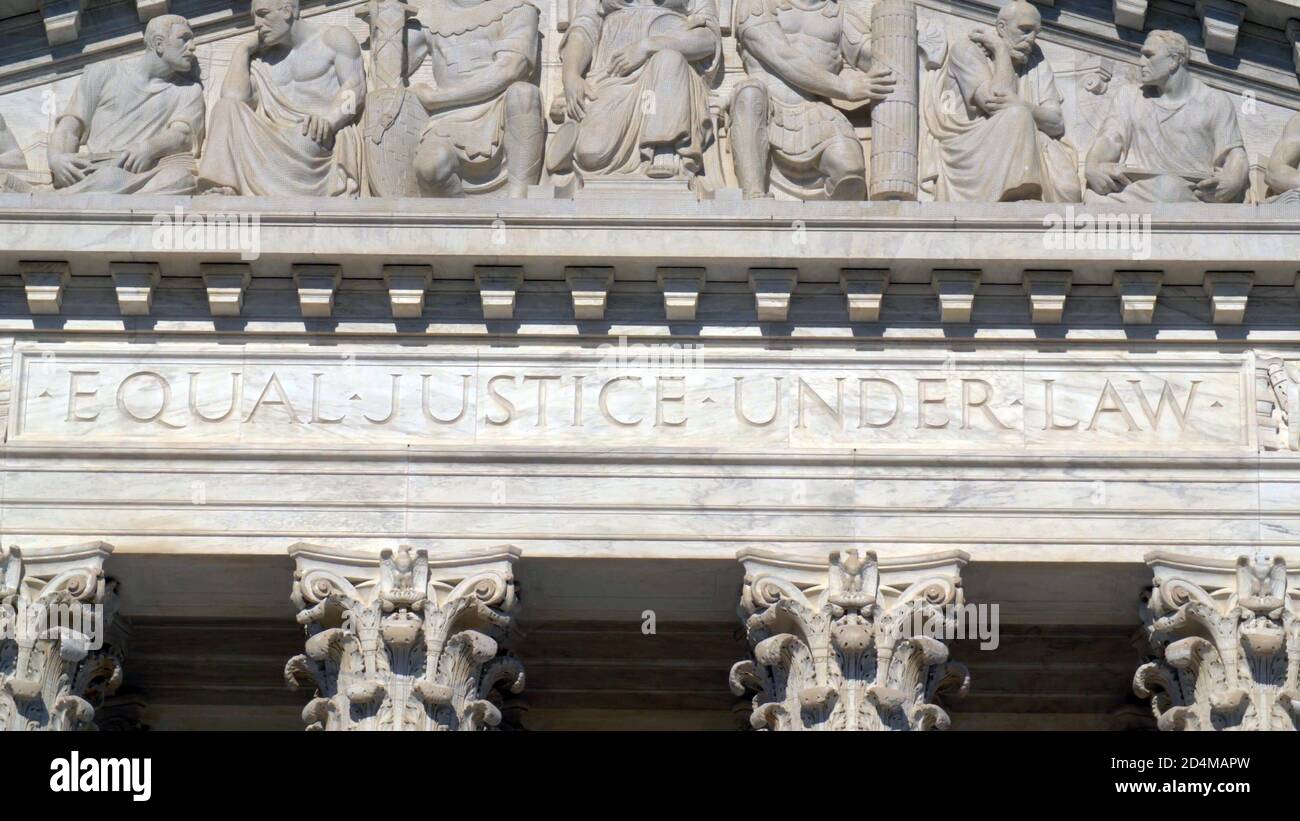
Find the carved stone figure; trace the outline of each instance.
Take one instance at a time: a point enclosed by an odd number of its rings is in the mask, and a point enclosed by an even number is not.
[[[554,136],[546,163],[552,172],[576,171],[585,176],[605,175],[657,179],[683,179],[696,184],[702,175],[717,173],[705,167],[705,154],[717,140],[708,101],[709,83],[722,64],[720,32],[714,0],[581,0],[560,46],[564,95],[560,102],[565,120]]]
[[[748,550],[740,556],[747,570],[739,609],[755,659],[736,663],[729,679],[734,694],[754,693],[750,723],[757,730],[912,730],[947,729],[951,721],[936,699],[941,693],[959,697],[968,690],[970,676],[963,665],[949,661],[944,642],[925,633],[948,622],[945,606],[963,604],[959,574],[966,557],[957,553],[881,568],[874,551],[855,551],[830,553],[830,564],[817,567],[765,550]]]
[[[150,20],[145,30],[143,55],[89,64],[80,79],[65,111],[59,116],[48,144],[48,162],[54,187],[67,193],[150,194],[193,194],[195,189],[195,159],[203,142],[205,114],[203,90],[196,77],[193,35],[187,20],[175,15],[161,15]]]
[[[1267,167],[1265,179],[1270,192],[1275,195],[1270,201],[1291,204],[1300,204],[1300,114],[1296,114],[1288,122],[1270,157]]]
[[[95,710],[122,682],[122,640],[114,618],[117,605],[116,583],[103,575],[103,560],[113,551],[110,545],[98,542],[24,552],[16,547],[0,550],[0,730],[72,730],[95,729]]]
[[[452,197],[495,190],[505,183],[509,196],[520,198],[540,179],[545,129],[540,89],[529,81],[537,63],[539,10],[526,0],[432,0],[431,25],[409,34],[412,71],[427,57],[431,61],[436,85],[417,84],[411,89],[428,113],[413,164],[423,193],[435,196]]]
[[[1134,690],[1140,697],[1152,699],[1152,709],[1161,730],[1297,730],[1300,718],[1300,627],[1293,595],[1289,592],[1285,560],[1260,552],[1229,561],[1156,553],[1146,557],[1154,572],[1154,587],[1141,614],[1155,659],[1141,666],[1134,677]]]
[[[1256,389],[1260,445],[1263,450],[1300,450],[1300,386],[1291,376],[1283,359],[1272,356],[1260,356],[1256,363]]]
[[[523,665],[505,649],[512,635],[515,590],[511,567],[517,548],[496,549],[472,555],[431,559],[426,549],[383,550],[378,560],[328,548],[298,543],[290,551],[297,563],[292,599],[307,634],[306,653],[289,660],[284,674],[289,685],[315,685],[316,695],[302,712],[309,730],[481,730],[501,726],[503,699],[498,687],[518,694],[524,687]]]
[[[1187,202],[1242,203],[1249,183],[1249,165],[1232,100],[1224,92],[1213,90],[1192,76],[1188,68],[1190,53],[1187,39],[1173,31],[1152,31],[1145,41],[1139,68],[1140,86],[1128,85],[1119,90],[1089,152],[1086,163],[1087,201],[1140,202]]]
[[[916,4],[911,0],[875,0],[871,7],[871,54],[873,67],[890,71],[895,82],[889,96],[871,106],[870,171],[868,199],[879,201],[916,201],[919,193],[919,72],[918,49],[925,55],[927,67],[932,58],[929,52],[930,39],[938,28],[933,20],[919,27]]]
[[[1280,557],[1272,556],[1261,550],[1250,557],[1242,556],[1237,558],[1237,573],[1238,601],[1242,607],[1258,615],[1280,618],[1280,611],[1284,607],[1287,585],[1285,561]]]
[[[892,89],[895,81],[887,67],[871,65],[869,5],[827,0],[738,0],[735,15],[738,50],[749,77],[734,89],[730,111],[732,148],[738,181],[746,198],[769,197],[771,184],[800,198],[863,200],[867,194],[863,146],[845,114],[832,101],[854,108],[882,101]]]
[[[929,79],[927,95],[922,107],[928,133],[928,166],[925,176],[933,187],[936,200],[983,202],[1038,200],[1049,202],[1079,202],[1082,197],[1076,151],[1067,138],[1062,97],[1053,72],[1036,43],[1042,25],[1039,10],[1024,0],[1014,0],[1001,7],[994,30],[982,25],[952,41],[942,65]]]
[[[369,193],[378,197],[416,197],[420,192],[412,162],[427,115],[415,94],[409,88],[411,19],[417,15],[417,8],[399,0],[370,0],[367,4],[358,8],[356,14],[369,24],[369,62],[367,73],[369,84],[362,116],[363,160]]]
[[[200,189],[213,192],[263,196],[357,196],[361,190],[361,145],[356,122],[364,101],[365,75],[360,45],[347,29],[336,25],[316,25],[301,20],[298,0],[252,0],[255,32],[235,46],[218,103],[213,108],[210,133],[199,168]]]
[[[4,118],[0,115],[0,192],[22,193],[30,190],[30,186],[23,180],[14,175],[7,173],[7,170],[25,171],[28,167],[26,159],[14,135],[8,128]]]

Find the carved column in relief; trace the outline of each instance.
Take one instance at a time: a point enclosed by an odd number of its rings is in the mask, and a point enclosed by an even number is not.
[[[1294,363],[1288,363],[1280,357],[1257,352],[1255,356],[1256,398],[1259,443],[1262,450],[1271,451],[1300,451],[1300,383],[1294,375],[1298,366]]]
[[[1162,730],[1296,730],[1300,709],[1300,623],[1297,619],[1297,593],[1289,582],[1286,561],[1261,551],[1231,561],[1154,552],[1145,559],[1154,572],[1153,588],[1141,609],[1145,637],[1155,658],[1139,667],[1134,679],[1134,690],[1141,698],[1151,697],[1152,710]]]
[[[62,547],[24,551],[15,546],[0,550],[0,730],[69,730],[98,729],[94,721],[97,707],[117,689],[122,679],[123,632],[113,620],[117,604],[116,583],[104,576],[103,562],[113,549],[102,541]]]
[[[877,0],[871,12],[872,43],[871,48],[873,59],[888,67],[893,73],[896,83],[890,95],[875,106],[872,112],[871,172],[869,195],[870,200],[916,200],[918,191],[918,135],[919,109],[917,12],[913,0]]]
[[[958,551],[879,562],[874,551],[831,552],[829,566],[768,550],[748,549],[738,554],[746,569],[740,608],[754,659],[736,664],[731,671],[731,688],[736,695],[755,692],[750,723],[756,729],[789,730],[909,730],[948,729],[950,718],[937,701],[942,694],[959,697],[967,692],[970,678],[964,665],[948,661],[948,648],[940,638],[949,635],[955,608],[964,604],[960,574],[968,556]]]
[[[14,342],[13,338],[0,339],[0,442],[6,442],[12,395],[13,375]]]
[[[369,89],[363,111],[364,157],[371,193],[377,196],[419,196],[419,188],[412,162],[427,115],[419,100],[408,88],[408,53],[406,35],[407,23],[417,15],[417,8],[398,0],[371,0],[357,9],[356,15],[368,23],[370,31]]]
[[[289,549],[297,565],[292,597],[307,635],[306,652],[289,660],[284,673],[289,685],[314,685],[317,693],[302,713],[309,730],[476,730],[501,726],[502,691],[521,693],[525,681],[521,662],[509,653],[516,593],[511,566],[519,551],[509,546],[450,556],[430,557],[428,550],[403,546],[376,556],[299,543]]]

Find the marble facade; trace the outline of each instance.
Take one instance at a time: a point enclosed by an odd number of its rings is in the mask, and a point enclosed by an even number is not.
[[[1300,279],[1299,6],[1250,0],[1240,24],[1144,4],[962,0],[681,0],[255,1],[247,14],[200,2],[182,19],[160,4],[110,3],[66,15],[0,5],[0,726],[438,730],[654,727],[796,730],[1065,729],[1296,729],[1300,724]],[[931,634],[996,604],[1001,641]],[[30,618],[80,613],[97,629],[36,630]],[[222,669],[228,692],[194,671]]]

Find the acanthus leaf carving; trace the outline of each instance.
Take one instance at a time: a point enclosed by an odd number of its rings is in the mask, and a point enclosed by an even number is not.
[[[1154,657],[1136,670],[1133,687],[1139,697],[1149,698],[1160,730],[1296,730],[1300,725],[1300,628],[1295,591],[1290,589],[1286,561],[1261,550],[1230,561],[1207,559],[1156,552],[1146,558],[1154,573],[1153,587],[1141,609],[1145,638]]]
[[[961,697],[969,689],[969,675],[963,665],[949,661],[947,645],[926,633],[952,616],[947,608],[964,604],[959,572],[967,558],[958,552],[928,558],[899,560],[882,566],[874,551],[831,552],[828,566],[811,565],[764,550],[750,550],[740,553],[747,571],[739,609],[754,656],[733,666],[729,681],[736,696],[753,693],[750,725],[756,729],[789,730],[910,730],[947,729],[951,720],[938,701],[943,696]]]
[[[466,555],[430,558],[428,550],[406,547],[382,551],[378,559],[329,548],[300,544],[290,549],[298,565],[292,597],[307,635],[304,653],[289,660],[284,675],[290,686],[315,686],[316,694],[302,713],[309,730],[478,730],[499,727],[502,721],[501,692],[520,693],[526,683],[521,662],[509,653],[516,599],[511,563],[519,551],[510,547]]]
[[[125,627],[115,620],[118,584],[104,575],[103,562],[113,549],[102,541],[26,552],[16,546],[0,549],[0,730],[49,730],[60,731],[96,729],[95,710],[118,689],[122,681]]]

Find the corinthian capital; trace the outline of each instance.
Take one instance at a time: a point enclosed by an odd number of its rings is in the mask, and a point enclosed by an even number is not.
[[[755,691],[750,722],[755,729],[794,730],[908,730],[947,729],[951,720],[935,699],[941,692],[959,696],[967,691],[970,677],[963,665],[948,661],[948,649],[940,638],[950,635],[964,599],[959,574],[968,557],[959,551],[879,561],[873,551],[833,552],[827,565],[768,550],[748,549],[737,554],[746,571],[739,611],[755,658],[733,666],[730,683],[736,696]]]
[[[0,730],[70,730],[95,729],[95,709],[115,691],[122,679],[120,635],[110,635],[117,603],[116,582],[105,578],[103,564],[113,547],[100,541],[75,545],[27,551],[14,547],[0,550]]]
[[[1161,730],[1296,730],[1300,717],[1300,623],[1297,619],[1297,591],[1284,560],[1260,551],[1231,560],[1202,558],[1155,552],[1145,557],[1154,574],[1153,588],[1141,608],[1145,635],[1155,659],[1138,668],[1133,685],[1138,696],[1152,699],[1152,709]]]
[[[518,694],[524,687],[523,665],[505,649],[511,637],[516,597],[511,565],[520,552],[511,546],[432,558],[425,548],[384,549],[378,556],[301,543],[289,548],[296,565],[292,597],[307,635],[306,652],[289,660],[284,674],[290,686],[314,684],[317,694],[302,712],[310,730],[475,730],[496,727],[501,723],[499,687]]]

